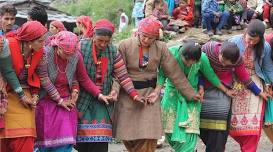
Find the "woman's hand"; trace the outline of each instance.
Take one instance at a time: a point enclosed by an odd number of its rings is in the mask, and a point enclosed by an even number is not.
[[[33,103],[33,102],[32,98],[27,97],[29,96],[23,95],[20,99],[21,103],[23,104],[25,108],[29,108],[32,107]]]
[[[142,103],[146,105],[147,103],[145,98],[141,96],[137,95],[136,95],[133,100],[137,102],[138,102]]]
[[[146,100],[148,104],[154,104],[158,98],[160,93],[159,91],[155,90],[153,92],[146,97]]]
[[[272,85],[266,85],[265,90],[269,95],[273,96],[273,94]]]
[[[71,94],[71,101],[75,104],[76,104],[78,97],[79,93],[78,90],[74,89]]]
[[[236,91],[232,89],[227,89],[225,92],[226,95],[232,98],[236,95]]]
[[[98,98],[101,102],[102,101],[108,105],[109,103],[110,100],[111,102],[112,98],[111,96],[106,96],[100,93],[98,96]]]
[[[266,92],[261,92],[259,95],[263,100],[268,101],[268,98],[271,97],[271,98],[273,97]]]
[[[36,108],[37,102],[38,104],[39,96],[40,95],[35,94],[33,95],[32,96],[32,102],[31,106],[32,108]]]
[[[72,107],[73,109],[75,105],[74,102],[73,102],[70,100],[65,100],[65,102],[62,98],[58,103],[58,105],[62,107],[68,111],[71,111]]]
[[[200,96],[200,101],[203,102],[204,100],[204,87],[203,86],[199,86],[199,91],[198,92]]]
[[[111,99],[112,101],[116,102],[118,98],[118,95],[116,91],[112,90],[108,96],[112,98]]]

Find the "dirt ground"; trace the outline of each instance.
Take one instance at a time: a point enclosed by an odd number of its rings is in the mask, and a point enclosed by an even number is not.
[[[262,134],[262,136],[259,143],[257,152],[272,152],[273,145],[271,143],[268,139],[265,134]],[[226,145],[226,151],[224,152],[240,152],[240,148],[238,144],[231,138],[229,137],[228,141]],[[109,148],[109,152],[127,152],[126,148],[122,145],[124,144],[110,144]],[[157,148],[156,152],[174,152],[167,143],[164,143],[162,147],[161,148]],[[205,147],[201,140],[200,140],[197,146],[197,152],[205,152]]]

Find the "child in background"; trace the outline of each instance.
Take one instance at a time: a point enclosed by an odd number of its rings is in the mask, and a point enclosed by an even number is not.
[[[119,31],[120,32],[124,31],[127,27],[129,22],[128,16],[126,15],[123,9],[119,9],[118,12],[120,16]]]
[[[249,22],[252,19],[260,19],[260,20],[262,19],[263,7],[263,0],[240,0],[242,5],[243,2],[243,6],[246,7],[242,17],[242,21],[243,19],[245,22]]]
[[[188,27],[190,27],[192,26],[194,21],[193,10],[191,6],[185,0],[181,0],[179,5],[180,6],[175,9],[174,8],[173,15],[173,19],[171,19],[169,24],[168,26],[168,30],[177,32],[182,33],[186,31]]]
[[[189,26],[192,26],[193,24],[193,20],[194,18],[193,13],[193,9],[186,1],[182,0],[180,2],[179,8],[178,6],[175,10],[174,8],[173,15],[174,19],[177,20],[181,20],[186,22],[186,24],[187,22]]]
[[[267,26],[271,25],[269,24],[270,22],[270,14],[273,3],[273,0],[265,0],[263,7],[263,20],[265,25]]]
[[[164,0],[155,0],[154,3],[154,9],[152,15],[159,20],[162,24],[164,28],[165,30],[169,22],[169,18],[167,5],[165,1],[164,3]]]
[[[241,26],[242,24],[243,26],[242,20],[241,20],[243,12],[243,8],[241,4],[240,4],[238,0],[225,0],[225,11],[229,13],[230,15],[228,19],[227,24],[228,33],[231,33],[231,30],[230,30],[234,24],[235,29],[242,29]]]
[[[207,29],[207,34],[210,36],[214,35],[213,28],[214,27],[216,26],[215,30],[215,34],[218,35],[222,35],[222,33],[221,31],[224,26],[226,23],[229,17],[229,14],[226,12],[221,12],[219,5],[217,1],[218,0],[204,0],[202,3],[202,21],[204,25]]]
[[[135,18],[135,28],[139,27],[138,26],[139,21],[144,18],[144,0],[136,0],[134,6],[132,13],[132,17]]]

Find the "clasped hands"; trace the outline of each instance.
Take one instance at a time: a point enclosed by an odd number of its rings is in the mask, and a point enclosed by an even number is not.
[[[162,90],[159,89],[155,89],[154,91],[149,94],[149,95],[145,97],[137,95],[138,96],[135,96],[133,100],[136,102],[143,103],[141,104],[148,105],[153,105],[158,99],[160,95],[160,91]],[[112,97],[112,101],[117,101],[117,93],[115,91],[111,91],[109,95],[108,96]],[[193,100],[200,100],[201,98],[199,93],[197,93],[193,98]]]

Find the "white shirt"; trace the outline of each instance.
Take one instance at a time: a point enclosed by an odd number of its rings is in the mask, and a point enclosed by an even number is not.
[[[119,33],[120,32],[121,32],[128,26],[129,20],[127,15],[123,12],[120,16]]]

